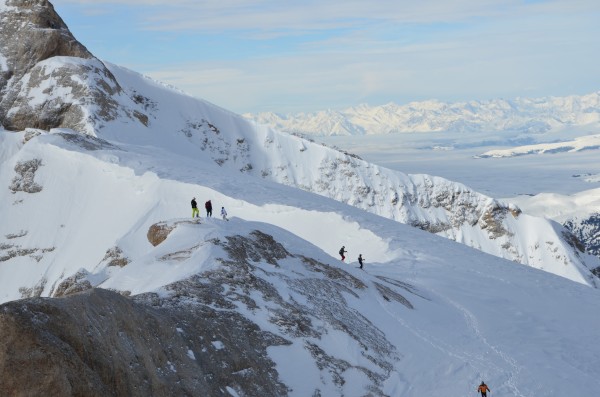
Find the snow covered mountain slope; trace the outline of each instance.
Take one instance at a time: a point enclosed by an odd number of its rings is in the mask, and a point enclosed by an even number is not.
[[[521,213],[518,209],[481,195],[461,185],[439,178],[423,175],[408,176],[369,164],[340,152],[271,130],[253,130],[235,115],[200,103],[205,120],[188,136],[180,131],[163,136],[147,131],[142,146],[79,135],[66,130],[53,130],[52,134],[29,130],[15,142],[14,133],[3,132],[5,146],[14,146],[7,152],[16,153],[5,161],[0,179],[7,188],[4,193],[7,203],[45,193],[36,193],[36,185],[57,187],[56,195],[61,196],[91,181],[102,180],[108,175],[93,170],[123,166],[132,180],[125,183],[122,193],[138,199],[126,185],[138,185],[137,175],[151,175],[160,180],[201,185],[213,191],[233,197],[243,197],[237,191],[243,183],[267,184],[260,199],[262,204],[280,203],[310,209],[316,205],[313,195],[305,197],[292,188],[285,199],[276,199],[278,194],[270,191],[281,185],[268,183],[272,181],[314,192],[367,211],[436,233],[493,254],[550,271],[583,283],[592,284],[588,268],[594,268],[593,259],[577,251],[570,240],[563,238],[566,232],[550,221]],[[127,213],[127,217],[139,215],[143,207],[136,203],[125,204],[127,200],[121,197],[117,210]],[[4,207],[8,217],[16,220],[6,234],[15,234],[34,225],[16,227],[22,220],[11,207]],[[81,201],[86,206],[106,208],[114,199],[98,195],[103,201],[99,203],[87,194]],[[183,205],[195,193],[190,191],[167,199],[180,201],[176,212],[180,217]],[[65,186],[56,186],[56,175],[47,183],[49,175],[70,174],[75,168],[79,172],[64,181]],[[316,244],[336,253],[340,238]],[[248,182],[234,182],[224,191],[223,182],[229,174]],[[122,140],[132,140],[143,133],[130,128]],[[118,129],[109,125],[97,135],[113,132],[112,139],[118,136]],[[243,123],[235,129],[226,128],[238,121]],[[157,197],[143,197],[153,205]],[[52,197],[48,202],[61,202],[60,197]],[[279,224],[293,231],[293,224]],[[23,211],[29,213],[33,210],[24,204]],[[90,175],[84,175],[82,169],[90,168]],[[170,119],[162,114],[159,120]],[[74,210],[69,205],[65,212]]]
[[[246,123],[235,115],[200,101],[151,85],[150,92],[139,75],[111,66],[111,71],[126,90],[135,87],[138,94],[153,99],[156,107],[150,118],[150,125],[161,120],[171,120],[170,124],[155,128],[168,131],[180,127],[168,144],[175,149],[176,140],[185,137],[185,144],[206,156],[221,167],[295,187],[343,202],[358,208],[447,237],[489,253],[525,264],[544,269],[581,281],[580,277],[568,275],[569,263],[583,264],[596,261],[578,252],[567,232],[550,221],[532,218],[518,209],[473,191],[466,186],[428,175],[407,175],[368,163],[350,154],[340,152],[306,140],[267,128]],[[189,109],[191,119],[182,124],[181,115],[185,115],[182,109]],[[178,104],[175,112],[163,104]],[[198,114],[203,114],[204,119],[199,120]],[[115,133],[110,139],[118,139]]]
[[[7,101],[2,123],[16,130],[0,129],[0,307],[0,395],[170,396],[193,395],[236,396],[422,396],[439,390],[450,396],[468,396],[482,379],[488,382],[495,396],[542,396],[591,395],[600,387],[597,335],[600,294],[591,271],[598,259],[578,252],[570,235],[555,222],[532,216],[448,180],[425,175],[406,175],[369,164],[348,154],[252,123],[232,113],[118,67],[90,58],[62,54],[34,62],[15,82],[9,77],[0,95],[28,101]],[[190,198],[228,209],[230,220],[190,217]],[[22,6],[49,6],[44,0],[17,2],[0,2],[3,19]],[[9,72],[15,60],[1,47],[2,72]],[[335,255],[342,244],[349,251],[347,264]],[[354,260],[361,253],[367,262],[361,271]],[[15,120],[31,123],[17,129]],[[546,271],[520,265],[515,260]]]
[[[599,291],[555,276],[508,262],[388,220],[380,222],[378,232],[394,258],[384,263],[368,262],[364,271],[340,262],[313,245],[276,226],[234,218],[228,222],[216,218],[197,223],[188,219],[170,219],[127,234],[99,266],[62,282],[54,290],[58,296],[84,290],[61,299],[32,299],[0,305],[0,367],[29,364],[38,369],[0,378],[0,391],[20,384],[20,391],[65,393],[77,390],[86,395],[195,395],[202,393],[218,396],[260,395],[265,396],[421,396],[435,389],[452,396],[469,395],[484,378],[496,396],[590,394],[600,385],[595,321],[600,303]],[[131,295],[131,299],[90,288],[94,285]],[[18,340],[23,352],[10,347]],[[40,350],[33,358],[24,352]]]
[[[545,193],[532,196],[520,196],[506,200],[514,202],[525,209],[529,213],[540,216],[545,216],[565,226],[585,247],[586,251],[596,256],[600,256],[600,189],[592,189],[569,196],[565,195]],[[596,274],[600,273],[600,268],[593,269]]]
[[[392,103],[380,106],[363,105],[340,111],[329,110],[310,113],[303,113],[282,115],[270,112],[243,115],[247,118],[283,131],[311,135],[352,135],[383,134],[405,132],[461,131],[467,132],[512,131],[539,133],[563,126],[600,125],[600,92],[595,92],[587,95],[578,96],[535,98],[519,98],[512,100],[499,99],[486,101],[477,101],[446,103],[434,100],[399,105]]]
[[[15,127],[17,119],[39,130],[29,130],[19,139],[2,137],[4,152],[1,184],[10,188],[2,194],[27,197],[41,186],[55,185],[49,174],[70,172],[73,164],[86,163],[89,153],[94,153],[99,162],[96,167],[101,169],[122,166],[137,175],[155,175],[158,179],[205,186],[209,190],[240,198],[233,188],[223,192],[222,179],[231,172],[261,186],[268,181],[301,189],[450,238],[494,255],[546,270],[586,284],[594,284],[589,268],[597,268],[597,259],[580,253],[568,232],[553,222],[521,213],[519,209],[477,193],[463,185],[427,175],[407,175],[367,163],[354,156],[250,122],[237,115],[114,65],[104,64],[96,59],[61,55],[27,63],[28,68],[8,81],[2,98],[22,98],[6,102],[4,125]],[[15,223],[8,223],[7,236],[30,229],[32,225],[20,226],[9,206],[2,209]],[[70,179],[78,189],[90,181],[107,176],[91,171],[84,179],[75,175]],[[124,204],[114,211],[123,211],[125,218],[140,216],[141,205],[133,210]],[[106,206],[106,202],[96,203],[89,195],[80,199],[81,206]],[[2,49],[8,68],[15,64],[13,52]],[[338,240],[330,243],[320,242],[319,246],[337,253]],[[273,203],[273,192],[264,188],[263,204]],[[1,10],[4,19],[12,17],[13,8],[6,7]],[[314,205],[312,196],[307,196],[301,208],[310,208]],[[40,30],[39,26],[21,23],[20,29]],[[86,135],[81,136],[62,129],[52,130],[52,127],[68,128]],[[39,249],[51,249],[39,241],[31,243]],[[200,169],[210,170],[209,175],[198,179]],[[68,34],[60,34],[57,40],[71,40]],[[61,192],[73,190],[73,186],[61,186]],[[301,196],[293,188],[287,197]],[[23,204],[23,212],[30,213],[32,209]],[[70,166],[62,158],[72,158]],[[92,166],[76,165],[84,169]],[[280,225],[290,229],[294,225]],[[47,136],[45,130],[54,131]]]

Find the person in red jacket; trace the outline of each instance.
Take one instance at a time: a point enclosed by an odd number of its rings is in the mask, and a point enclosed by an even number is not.
[[[481,395],[482,397],[486,397],[488,391],[491,392],[491,391],[486,384],[482,381],[478,388],[478,392],[482,394]]]

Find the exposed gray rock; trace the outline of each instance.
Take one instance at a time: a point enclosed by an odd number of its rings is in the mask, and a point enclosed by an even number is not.
[[[42,167],[42,161],[39,159],[33,159],[31,160],[17,163],[14,169],[17,174],[14,178],[9,188],[13,193],[20,191],[28,193],[37,193],[42,190],[42,186],[34,182],[35,174],[41,165]]]
[[[10,82],[17,82],[39,62],[57,56],[69,56],[88,59],[93,58],[92,54],[81,44],[73,36],[50,2],[46,0],[6,0],[7,11],[0,13],[0,52],[6,57],[8,70],[0,70],[0,92],[3,92]]]
[[[593,255],[600,256],[600,213],[594,213],[584,219],[575,218],[569,220],[564,223],[565,228],[571,232],[581,244],[582,243],[586,251]]]
[[[0,70],[0,122],[7,130],[22,130],[29,128],[47,130],[60,127],[69,128],[79,132],[93,134],[95,128],[102,128],[103,124],[122,115],[148,126],[148,116],[141,110],[120,106],[117,98],[124,94],[122,89],[110,71],[81,44],[76,40],[47,0],[4,0],[8,6],[0,14],[0,53],[6,60],[7,70]],[[132,106],[135,101],[131,99]]]
[[[101,262],[105,262],[107,266],[114,266],[123,267],[130,263],[130,259],[126,257],[120,247],[116,246],[108,250],[105,255]]]
[[[80,292],[91,289],[92,287],[91,283],[85,278],[90,274],[86,271],[80,271],[72,276],[67,278],[60,283],[56,289],[52,291],[50,295],[56,297],[60,297]]]

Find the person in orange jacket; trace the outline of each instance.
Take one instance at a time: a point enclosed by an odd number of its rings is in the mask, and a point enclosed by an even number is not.
[[[478,388],[478,392],[482,394],[481,395],[482,397],[486,397],[488,391],[491,392],[491,391],[486,384],[482,381]]]

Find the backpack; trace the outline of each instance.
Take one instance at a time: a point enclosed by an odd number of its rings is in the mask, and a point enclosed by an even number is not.
[[[339,252],[340,255],[343,255],[344,253],[344,247],[342,247]]]

